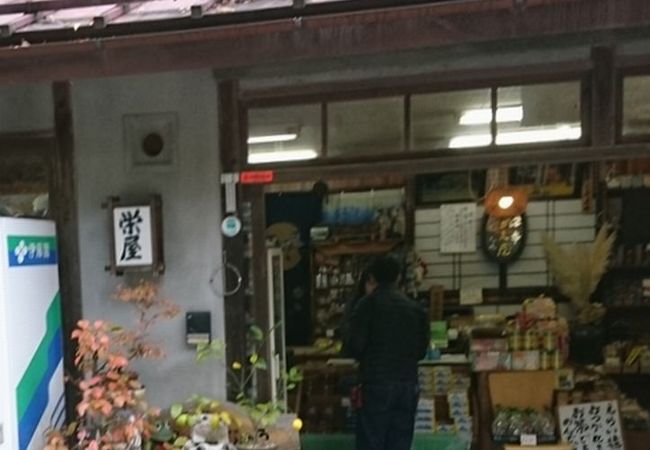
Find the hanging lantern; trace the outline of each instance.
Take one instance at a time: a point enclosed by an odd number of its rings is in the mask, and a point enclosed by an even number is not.
[[[528,199],[526,193],[519,189],[512,187],[499,187],[491,189],[486,196],[484,205],[486,214],[492,217],[504,218],[522,215],[526,210]]]

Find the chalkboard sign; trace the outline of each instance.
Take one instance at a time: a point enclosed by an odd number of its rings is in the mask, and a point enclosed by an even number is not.
[[[605,401],[561,406],[559,406],[558,416],[562,441],[571,443],[575,450],[625,450],[617,401]]]
[[[525,214],[512,217],[508,217],[502,218],[490,216],[486,214],[483,219],[481,230],[481,243],[483,251],[489,259],[502,264],[510,263],[519,258],[525,247],[527,235],[527,222]]]

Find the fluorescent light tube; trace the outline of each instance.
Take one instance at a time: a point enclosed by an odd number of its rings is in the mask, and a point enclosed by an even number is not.
[[[257,136],[250,136],[247,141],[248,144],[260,144],[280,142],[285,142],[295,140],[297,139],[298,135],[297,133],[284,133],[282,134],[277,134]]]
[[[492,120],[492,110],[489,108],[483,108],[481,109],[473,109],[465,111],[461,116],[459,122],[460,125],[474,125],[489,124]],[[520,122],[523,118],[523,106],[519,105],[519,106],[506,107],[498,108],[496,114],[496,119],[498,123],[515,122]]]
[[[520,144],[531,143],[549,142],[569,140],[576,140],[580,138],[582,134],[580,125],[572,127],[567,125],[549,129],[538,129],[515,131],[506,132],[497,134],[496,139],[496,145]]]
[[[258,164],[282,162],[300,161],[314,159],[318,157],[318,153],[312,149],[301,149],[299,150],[291,150],[271,151],[255,153],[249,153],[248,158],[248,163],[253,164]]]
[[[449,144],[449,148],[460,148],[481,147],[490,145],[492,140],[491,135],[487,134],[481,135],[464,135],[456,136],[450,139]]]
[[[533,129],[525,129],[518,131],[513,131],[498,133],[496,137],[496,145],[522,144],[550,142],[572,140],[578,140],[582,135],[582,131],[580,126],[573,126],[565,125],[555,128]],[[449,148],[462,148],[481,147],[490,145],[491,141],[490,135],[486,134],[480,135],[460,135],[451,138],[449,142]]]

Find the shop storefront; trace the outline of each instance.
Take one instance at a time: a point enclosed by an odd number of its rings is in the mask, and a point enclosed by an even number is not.
[[[414,449],[511,449],[526,444],[557,450],[645,449],[650,427],[648,307],[650,164],[650,63],[647,56],[650,9],[631,0],[467,1],[430,2],[260,1],[238,2],[144,2],[75,12],[76,2],[0,5],[4,13],[23,11],[0,19],[1,82],[0,97],[0,215],[47,217],[57,222],[63,331],[68,337],[81,317],[127,324],[133,317],[109,301],[117,284],[140,274],[119,278],[109,256],[112,249],[105,205],[117,198],[162,198],[164,261],[156,266],[154,279],[185,313],[154,333],[169,352],[163,362],[137,367],[152,405],[161,406],[176,428],[170,436],[190,442],[196,417],[221,411],[217,400],[245,401],[275,418],[286,409],[300,417],[279,420],[295,441],[279,443],[282,450],[353,449],[356,414],[349,394],[357,381],[357,364],[341,353],[345,308],[359,298],[359,277],[377,255],[395,255],[403,265],[401,288],[426,311],[431,337],[427,357],[419,363],[420,402],[417,409]],[[196,340],[208,337],[226,355],[198,369]],[[64,360],[74,370],[74,346],[66,341]],[[232,370],[249,383],[239,390],[230,382]],[[186,398],[199,398],[197,408],[187,408]],[[62,8],[71,14],[51,14],[47,8]],[[73,394],[66,406],[76,414]],[[282,376],[297,368],[303,376]]]
[[[521,445],[578,445],[579,439],[607,439],[608,448],[641,448],[649,422],[647,396],[643,387],[645,344],[643,326],[645,246],[642,210],[647,183],[647,160],[637,157],[646,132],[641,112],[649,87],[646,75],[602,62],[613,55],[608,49],[595,49],[589,63],[573,62],[554,71],[505,69],[503,78],[481,81],[477,74],[463,74],[473,81],[431,78],[430,84],[402,79],[298,87],[274,96],[271,90],[241,90],[239,106],[242,173],[247,181],[241,187],[246,248],[250,251],[252,273],[248,293],[249,314],[270,325],[282,319],[283,343],[274,348],[288,367],[301,367],[306,378],[288,401],[304,421],[307,445],[352,445],[355,415],[349,394],[356,377],[355,363],[341,355],[341,327],[346,304],[359,296],[357,283],[364,268],[376,255],[395,254],[404,265],[402,288],[426,309],[431,323],[431,349],[420,365],[421,398],[416,421],[416,447],[441,439],[460,448],[469,442],[482,449]],[[571,418],[581,414],[603,433],[581,431]],[[283,256],[268,272],[261,256],[267,253]],[[259,302],[275,304],[275,309],[260,307]],[[616,93],[606,100],[601,89]]]

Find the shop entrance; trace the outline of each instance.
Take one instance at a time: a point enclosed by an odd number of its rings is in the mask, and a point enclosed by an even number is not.
[[[544,164],[434,173],[399,179],[377,178],[362,185],[358,179],[315,180],[297,184],[271,184],[264,189],[266,248],[280,250],[283,256],[282,299],[284,317],[287,367],[301,367],[306,377],[287,402],[303,419],[311,449],[337,441],[342,448],[352,443],[355,416],[348,393],[356,381],[354,363],[340,354],[344,306],[357,298],[357,281],[362,270],[375,255],[396,254],[404,265],[404,290],[425,308],[431,322],[431,351],[419,370],[422,396],[418,414],[417,446],[425,448],[443,435],[458,442],[492,442],[495,421],[504,414],[491,397],[521,410],[538,409],[537,423],[556,422],[556,413],[546,417],[544,410],[574,403],[574,394],[593,402],[601,393],[586,392],[579,382],[584,364],[601,364],[610,375],[602,379],[618,380],[620,387],[609,393],[626,392],[636,399],[635,415],[648,408],[648,392],[617,374],[625,370],[626,352],[619,342],[643,343],[647,320],[632,313],[645,305],[642,287],[647,259],[643,229],[627,215],[647,199],[649,164],[647,160],[619,160],[608,162]],[[606,259],[590,262],[573,260],[575,274],[606,272],[592,283],[590,298],[602,301],[607,308],[580,309],[566,282],[557,277],[564,264],[552,253],[559,248],[566,258],[576,258],[572,251],[606,251],[603,236],[617,232]],[[525,221],[507,232],[511,253],[504,257],[486,247],[502,244],[502,222],[510,225],[513,214]],[[542,386],[528,403],[508,393],[510,384],[529,382]],[[471,230],[471,237],[446,229],[449,219]],[[645,370],[641,356],[633,363],[638,377]],[[502,379],[491,377],[491,373],[504,371],[512,375]],[[561,440],[555,430],[548,440]],[[460,235],[472,242],[458,241]],[[601,236],[602,226],[610,230]]]

